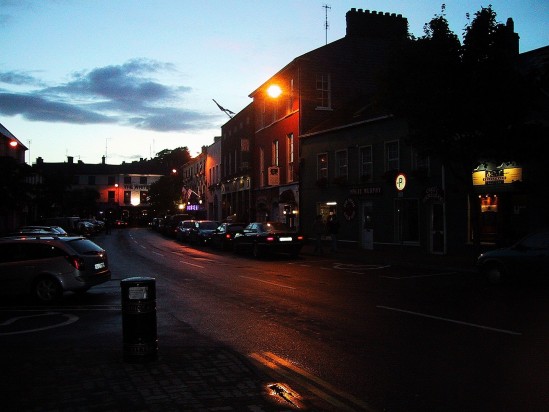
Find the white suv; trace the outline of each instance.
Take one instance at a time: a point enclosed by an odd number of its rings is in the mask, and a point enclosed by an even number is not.
[[[30,294],[42,302],[52,302],[60,299],[65,291],[82,292],[94,286],[110,280],[111,274],[108,264],[107,252],[90,240],[79,236],[75,237],[37,236],[30,235],[5,238],[0,238],[0,294]]]

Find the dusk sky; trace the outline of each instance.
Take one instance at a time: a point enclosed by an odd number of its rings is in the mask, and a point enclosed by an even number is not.
[[[442,3],[446,3],[446,15],[452,30],[461,37],[469,15],[491,4],[500,23],[513,18],[523,52],[549,45],[549,0],[493,0],[484,2],[465,0],[421,0],[383,1],[331,0],[0,0],[0,51],[0,122],[29,149],[25,161],[34,163],[39,156],[46,162],[64,162],[69,155],[86,163],[100,163],[103,155],[112,164],[153,157],[161,150],[187,146],[194,157],[202,146],[211,144],[229,118],[219,110],[212,99],[234,112],[238,112],[251,102],[249,94],[296,57],[325,44],[325,10],[322,6],[328,3],[328,43],[345,37],[345,13],[352,8],[401,14],[408,19],[410,32],[416,36],[423,35],[423,25],[440,12]]]

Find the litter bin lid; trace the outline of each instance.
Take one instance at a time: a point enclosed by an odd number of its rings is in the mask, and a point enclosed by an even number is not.
[[[126,278],[120,281],[121,284],[148,284],[155,283],[155,278],[147,277],[129,277],[131,278]]]

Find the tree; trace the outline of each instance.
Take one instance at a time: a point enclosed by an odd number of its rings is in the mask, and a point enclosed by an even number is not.
[[[501,161],[520,161],[530,158],[532,153],[528,146],[523,144],[525,138],[534,136],[536,131],[527,121],[533,107],[535,88],[518,70],[518,39],[513,31],[512,22],[505,25],[496,22],[496,14],[490,6],[477,12],[474,19],[465,27],[463,45],[450,29],[444,13],[444,4],[441,13],[424,26],[424,37],[410,39],[398,50],[383,79],[380,100],[391,113],[407,118],[410,130],[409,142],[423,154],[438,157],[446,167],[464,186],[467,190],[472,188],[471,173],[481,160],[486,159]]]

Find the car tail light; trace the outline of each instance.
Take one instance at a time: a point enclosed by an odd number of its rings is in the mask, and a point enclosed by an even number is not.
[[[270,236],[266,238],[266,241],[271,242],[275,240],[275,237],[274,236]]]
[[[227,233],[225,236],[225,238],[230,240],[232,236],[231,234]]]
[[[84,263],[83,259],[77,256],[66,256],[67,261],[75,268],[78,270],[84,270]]]
[[[297,240],[301,241],[304,240],[304,236],[300,235],[298,237],[297,235]]]

